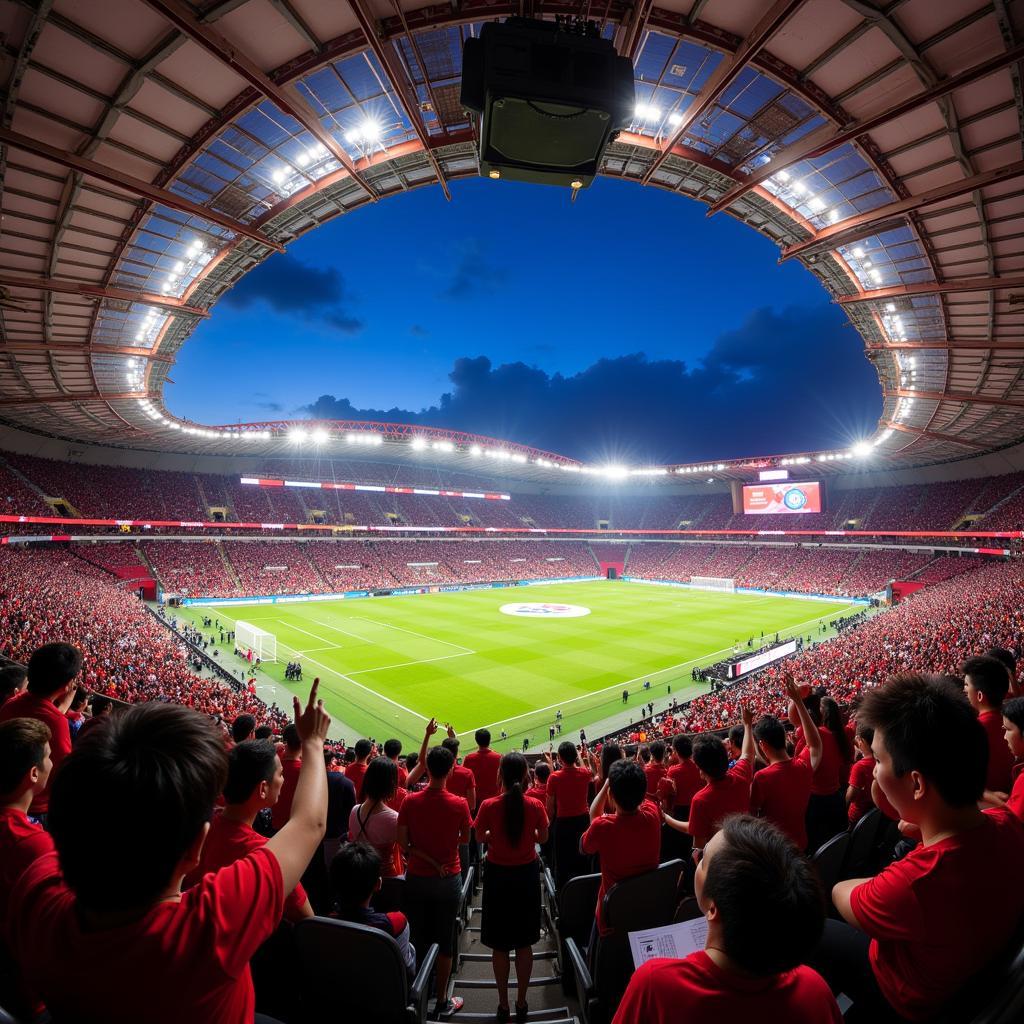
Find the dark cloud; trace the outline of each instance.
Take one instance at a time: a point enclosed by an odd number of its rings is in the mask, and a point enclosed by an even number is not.
[[[409,329],[409,333],[414,336],[421,337],[425,337],[429,335],[429,330],[421,324],[412,324]]]
[[[881,408],[879,381],[841,312],[830,306],[781,310],[759,309],[739,329],[720,334],[700,364],[691,367],[681,360],[651,360],[642,352],[599,360],[574,376],[552,375],[522,362],[494,366],[486,356],[457,358],[449,375],[452,387],[435,406],[420,411],[357,409],[347,399],[324,395],[303,411],[317,418],[388,420],[449,427],[521,442],[589,460],[613,458],[666,461],[778,453],[846,444],[873,429]]]
[[[278,413],[283,410],[283,406],[281,403],[273,401],[261,401],[256,403],[256,407],[265,411],[270,412]]]
[[[464,241],[456,250],[456,260],[448,283],[441,291],[441,297],[457,301],[462,301],[493,290],[504,283],[508,276],[506,270],[492,264],[480,240],[471,238]]]
[[[288,254],[278,254],[270,257],[259,274],[246,275],[224,295],[222,302],[229,307],[246,309],[261,303],[278,313],[322,324],[348,334],[356,333],[363,328],[362,322],[350,314],[347,308],[350,301],[343,278],[336,268],[321,268],[304,262]]]

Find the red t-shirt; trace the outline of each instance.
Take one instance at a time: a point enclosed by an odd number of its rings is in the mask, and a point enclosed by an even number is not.
[[[52,838],[41,826],[30,822],[23,812],[10,808],[0,808],[0,923],[7,921],[7,908],[10,895],[22,872],[35,860],[54,850]]]
[[[695,849],[702,849],[718,830],[723,819],[731,813],[747,813],[749,809],[750,791],[753,772],[750,762],[745,758],[740,758],[722,779],[709,782],[693,796],[690,807],[689,830]]]
[[[474,774],[467,768],[456,764],[447,778],[446,783],[447,790],[454,795],[468,799],[469,790],[475,787],[476,782]]]
[[[1013,772],[1014,776],[1013,787],[1007,805],[1007,809],[1014,813],[1018,819],[1024,821],[1024,764],[1016,765]]]
[[[408,795],[408,791],[403,787],[399,786],[394,795],[389,800],[385,801],[386,805],[397,812],[400,809]]]
[[[645,775],[647,780],[647,796],[654,797],[657,795],[660,783],[667,773],[667,768],[664,763],[658,763],[652,760],[644,768]]]
[[[404,765],[396,762],[396,764],[398,771],[398,784],[399,788],[405,788],[408,776],[408,772]]]
[[[851,892],[851,908],[862,930],[870,936],[869,959],[881,991],[896,1010],[911,1021],[931,1017],[957,991],[1007,945],[1024,913],[1024,887],[1005,883],[1019,874],[1024,858],[1024,825],[1004,807],[983,812],[984,823],[957,836],[915,849]]]
[[[749,978],[718,967],[703,950],[682,959],[652,959],[638,968],[632,977],[613,1020],[613,1024],[708,1024],[749,1019],[786,1022],[790,1024],[842,1024],[842,1017],[835,1000],[823,979],[808,966],[799,966],[790,971],[765,978]]]
[[[463,766],[472,772],[476,780],[476,792],[478,804],[498,794],[499,789],[498,776],[500,760],[500,755],[488,748],[470,753],[463,760]]]
[[[31,990],[39,994],[55,1018],[110,1024],[181,1024],[251,1024],[256,1006],[248,960],[275,929],[282,915],[285,895],[278,860],[265,847],[204,878],[177,901],[161,901],[132,923],[100,931],[86,931],[80,925],[74,894],[63,884],[55,852],[38,859],[25,871],[10,903],[10,939]],[[117,977],[109,984],[96,985],[96,978],[109,977],[113,968]]]
[[[1011,787],[1014,758],[1007,745],[1004,736],[1001,711],[985,711],[979,714],[979,721],[985,729],[987,735],[989,752],[986,782],[986,789],[1001,792],[1008,793]]]
[[[563,767],[550,775],[547,785],[548,796],[554,798],[556,818],[576,817],[589,814],[589,787],[592,775],[589,770],[578,765]]]
[[[362,783],[368,767],[366,762],[361,763],[357,761],[347,766],[345,770],[346,777],[352,782],[355,788],[358,801],[362,799]]]
[[[407,874],[438,877],[438,869],[417,854],[421,850],[444,868],[444,875],[449,876],[460,873],[461,868],[458,849],[460,834],[471,827],[471,819],[467,801],[443,789],[430,788],[409,794],[398,813],[398,827],[407,827],[412,848],[409,852]]]
[[[819,726],[818,730],[821,738],[822,752],[818,767],[814,772],[812,786],[812,795],[834,795],[842,786],[845,768],[835,738],[827,727]],[[802,729],[798,727],[795,732],[794,754],[800,754],[806,747]]]
[[[481,804],[473,825],[478,840],[488,843],[487,862],[503,866],[517,866],[530,863],[536,859],[536,832],[547,827],[546,810],[541,802],[526,795],[524,802],[525,815],[523,831],[517,844],[511,846],[505,829],[504,812],[504,795],[490,798]]]
[[[225,818],[223,814],[215,814],[205,843],[198,868],[185,878],[184,887],[190,887],[196,884],[208,873],[218,871],[264,846],[268,840],[246,824]],[[304,905],[308,897],[300,882],[285,900],[285,912],[297,913]]]
[[[655,869],[660,862],[661,814],[654,801],[645,800],[634,814],[618,813],[604,815],[593,820],[581,840],[581,848],[585,854],[598,854],[600,858],[601,877],[596,910],[598,928],[602,935],[610,933],[603,920],[603,900],[609,889],[619,881]]]
[[[300,771],[302,762],[301,758],[281,758],[283,773],[283,784],[277,801],[271,809],[271,821],[274,829],[279,830],[288,822]]]
[[[525,795],[539,801],[545,808],[545,821],[548,821],[546,808],[547,792],[547,787],[546,783],[542,784],[538,783],[527,790]]]
[[[34,797],[29,813],[35,816],[48,812],[52,782],[61,763],[71,751],[71,740],[68,720],[49,699],[40,697],[25,690],[12,695],[0,708],[0,722],[18,718],[33,718],[49,726],[52,769],[44,789]]]
[[[805,820],[813,778],[813,771],[810,761],[810,751],[806,748],[794,758],[770,764],[754,774],[750,794],[750,812],[771,822],[787,835],[802,852],[808,843]]]
[[[690,758],[671,765],[659,786],[659,795],[665,808],[670,812],[676,807],[689,807],[694,796],[705,784],[698,767]]]
[[[848,819],[851,827],[874,807],[871,793],[875,763],[874,757],[861,757],[852,766],[848,784],[858,790],[848,805]]]

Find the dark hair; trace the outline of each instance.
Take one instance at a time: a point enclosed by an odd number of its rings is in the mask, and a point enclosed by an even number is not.
[[[332,900],[339,912],[351,911],[362,905],[373,892],[381,873],[382,858],[374,847],[365,842],[351,842],[342,846],[332,860],[329,867],[329,880]]]
[[[745,731],[744,726],[740,724],[731,726],[728,732],[728,738],[730,743],[736,748],[741,749],[743,744],[744,735]]]
[[[419,758],[417,752],[411,752],[405,756],[405,764],[407,771],[412,771],[418,763]]]
[[[551,766],[542,761],[536,764],[534,768],[534,773],[538,782],[542,783],[546,783],[551,774]]]
[[[608,777],[610,790],[617,806],[624,811],[631,812],[636,810],[644,800],[647,792],[647,781],[645,772],[637,762],[630,760],[619,760],[611,766]]]
[[[1003,716],[1020,730],[1024,733],[1024,697],[1016,697],[1004,702],[1001,711]]]
[[[288,723],[284,728],[282,732],[282,739],[286,747],[292,750],[300,749],[302,744],[296,725],[293,723]]]
[[[962,694],[955,694],[943,685],[914,674],[892,676],[882,685],[867,693],[859,711],[860,721],[884,735],[885,748],[891,758],[896,777],[901,777],[911,770],[919,771],[936,789],[944,801],[953,807],[965,807],[981,799],[986,779],[988,758],[988,738],[973,709]]]
[[[477,729],[474,735],[475,742],[477,743],[478,747],[485,748],[489,747],[491,742],[491,734],[489,730],[485,728]]]
[[[785,729],[781,721],[773,715],[766,715],[758,720],[753,728],[754,738],[774,750],[782,750],[785,746]]]
[[[75,646],[57,642],[43,645],[36,649],[30,657],[27,670],[28,681],[27,690],[38,696],[46,697],[66,687],[68,683],[76,677],[82,669],[83,655]]]
[[[426,763],[426,768],[431,778],[439,779],[447,777],[450,773],[454,765],[454,758],[450,751],[442,746],[434,746],[427,752]]]
[[[212,720],[194,710],[173,704],[150,702],[131,706],[102,728],[93,729],[81,737],[56,774],[52,790],[48,826],[56,846],[64,879],[84,908],[108,911],[136,910],[150,905],[170,883],[173,871],[211,817],[216,797],[222,792],[227,773],[227,756],[221,731]]]
[[[802,700],[812,721],[819,727],[822,725],[821,706],[821,701],[823,694],[818,687]]]
[[[27,669],[21,665],[13,663],[0,666],[0,702],[19,690],[27,676]]]
[[[609,772],[612,765],[622,759],[624,755],[621,747],[615,743],[607,743],[602,747],[601,754],[601,778],[608,778]]]
[[[645,765],[649,763],[652,755],[650,749],[646,744],[639,747],[638,754],[639,758]]]
[[[277,755],[273,744],[266,740],[249,740],[236,744],[228,753],[228,771],[223,793],[226,804],[242,804],[249,799],[259,784],[263,782],[270,783],[276,771]]]
[[[558,755],[560,760],[567,765],[574,765],[577,761],[578,757],[578,753],[574,744],[569,741],[563,741],[558,748]]]
[[[739,814],[728,816],[721,825],[722,843],[707,864],[703,895],[716,904],[722,922],[724,951],[740,968],[754,975],[767,976],[785,972],[804,962],[819,941],[824,925],[824,900],[820,883],[811,865],[780,830],[765,820]],[[772,939],[765,942],[763,929],[767,929]]]
[[[970,676],[970,682],[985,698],[988,703],[998,708],[1002,703],[1009,689],[1009,678],[1005,666],[995,658],[984,656],[968,658],[961,667],[961,672],[965,678]]]
[[[691,738],[685,734],[680,734],[675,736],[672,742],[673,749],[680,758],[688,758],[692,757],[693,745]]]
[[[369,762],[363,778],[360,791],[363,799],[369,799],[378,802],[383,802],[391,798],[395,793],[398,787],[398,772],[396,764],[387,757],[379,756]]]
[[[89,695],[89,691],[83,686],[79,686],[76,690],[70,706],[71,709],[77,710],[86,705]]]
[[[499,771],[505,792],[502,797],[504,825],[507,839],[512,847],[517,846],[522,836],[525,826],[525,807],[523,785],[527,775],[527,762],[521,753],[514,751],[502,755],[499,767]]]
[[[368,757],[372,750],[372,744],[368,739],[362,738],[355,742],[354,748],[357,760],[362,760]]]
[[[441,745],[451,752],[454,758],[458,758],[460,743],[457,738],[447,737],[441,741]]]
[[[841,759],[845,764],[853,763],[854,753],[850,739],[845,727],[845,722],[840,707],[834,699],[826,696],[821,699],[822,721],[824,726],[829,729],[837,745]]]
[[[255,717],[250,714],[242,714],[235,719],[231,727],[231,731],[232,739],[237,743],[242,742],[254,732],[256,723]]]
[[[1005,648],[999,647],[994,647],[983,652],[985,656],[993,658],[997,660],[1004,665],[1011,679],[1016,679],[1016,670],[1017,672],[1016,660],[1012,652]]]
[[[728,754],[722,739],[712,734],[698,735],[693,744],[693,759],[699,769],[712,779],[721,779],[728,770]]]
[[[325,766],[325,768],[329,771],[332,765],[337,763],[338,756],[335,750],[329,749],[325,749],[323,754]]]
[[[657,740],[650,744],[650,754],[655,761],[660,762],[664,759],[666,751],[666,746],[664,742],[659,740]]]
[[[874,728],[861,721],[858,719],[856,730],[856,736],[860,738],[870,747],[874,737]]]
[[[113,707],[113,700],[104,696],[94,694],[91,701],[91,709],[93,718],[103,714],[109,709]]]
[[[0,795],[12,794],[32,767],[42,768],[45,757],[45,748],[51,737],[50,729],[45,723],[33,718],[14,718],[0,723]]]
[[[390,759],[395,760],[401,753],[402,749],[402,745],[401,741],[395,738],[391,738],[384,743],[383,750],[384,755]]]
[[[272,739],[273,735],[273,728],[269,725],[260,725],[255,729],[254,738],[258,740],[265,739]]]

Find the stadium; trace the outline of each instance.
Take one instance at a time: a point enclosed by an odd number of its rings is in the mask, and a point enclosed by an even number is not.
[[[1024,855],[1024,693],[1018,685],[1024,610],[1024,9],[1019,0],[677,0],[633,3],[371,0],[7,0],[2,17],[6,82],[0,168],[0,1021],[198,1021],[320,1024],[345,1013],[370,1022],[445,1020],[628,1024],[757,1013],[770,1020],[1008,1024],[1024,1016],[1024,897],[1013,879]],[[424,188],[445,196],[475,178],[561,188],[574,205],[597,178],[651,187],[751,228],[807,273],[857,333],[878,380],[882,412],[874,429],[839,446],[735,456],[708,423],[699,460],[593,459],[450,425],[309,417],[225,423],[176,415],[165,391],[180,355],[250,274],[325,223]]]

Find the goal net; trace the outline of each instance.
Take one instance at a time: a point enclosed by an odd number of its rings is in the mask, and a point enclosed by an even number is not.
[[[735,580],[731,578],[705,577],[698,576],[691,576],[690,581],[692,587],[698,589],[713,591],[735,592]]]
[[[264,662],[277,662],[277,643],[275,635],[252,624],[240,620],[235,623],[235,645],[244,653],[251,650],[253,659],[258,659]]]

